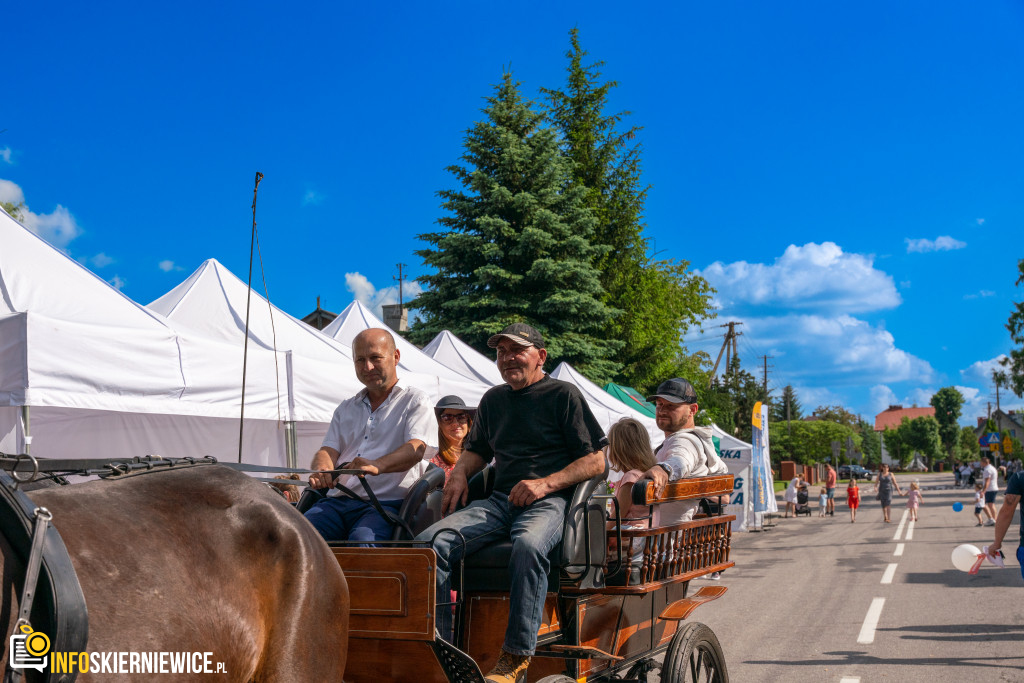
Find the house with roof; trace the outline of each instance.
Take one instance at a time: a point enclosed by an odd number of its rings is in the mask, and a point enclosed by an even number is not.
[[[887,429],[894,429],[900,426],[904,418],[911,420],[921,417],[929,416],[934,417],[936,409],[932,406],[922,407],[913,406],[905,409],[902,405],[890,405],[887,409],[876,415],[874,426],[874,431],[880,434]],[[898,460],[891,457],[887,450],[883,439],[881,439],[881,462],[893,466],[898,466]]]
[[[1014,438],[1024,441],[1024,415],[1021,411],[996,409],[989,417],[977,417],[977,426],[974,430],[977,437],[981,437],[986,431],[985,427],[989,418],[995,423],[996,431],[1001,434],[1005,432]],[[1012,460],[1016,457],[1020,457],[1020,453],[1016,455],[1011,454],[1005,457]],[[982,447],[982,454],[985,455],[989,447]],[[1001,452],[996,456],[1001,457]]]

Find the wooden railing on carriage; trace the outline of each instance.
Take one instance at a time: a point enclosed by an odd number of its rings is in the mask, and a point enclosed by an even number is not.
[[[622,585],[609,585],[599,588],[566,588],[565,592],[572,594],[600,593],[605,594],[646,594],[668,584],[683,582],[732,567],[734,563],[729,558],[731,543],[731,523],[736,516],[700,513],[699,509],[692,520],[668,526],[633,529],[621,528],[621,522],[608,532],[609,540],[616,548],[608,559],[610,583]],[[660,496],[655,495],[653,482],[641,480],[633,486],[633,504],[648,506],[652,515],[656,506],[664,503],[707,500],[731,495],[734,483],[733,475],[714,475],[668,482]],[[642,544],[642,558],[637,560],[630,556],[638,544]]]

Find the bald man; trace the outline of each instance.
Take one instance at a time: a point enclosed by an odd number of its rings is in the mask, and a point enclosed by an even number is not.
[[[352,346],[356,376],[365,388],[351,398],[342,402],[335,411],[322,446],[314,456],[311,469],[325,471],[339,468],[360,469],[370,475],[367,480],[383,507],[396,514],[408,490],[425,471],[429,463],[427,445],[435,446],[437,429],[431,402],[421,390],[399,384],[397,369],[400,353],[390,332],[383,329],[368,329],[356,336]],[[345,477],[341,483],[359,495],[361,500],[354,500],[333,488],[337,480],[327,472],[311,474],[309,482],[312,488],[331,488],[327,498],[320,501],[306,513],[306,517],[323,537],[329,540],[353,540],[368,545],[377,540],[389,540],[394,527],[373,508],[356,477]]]

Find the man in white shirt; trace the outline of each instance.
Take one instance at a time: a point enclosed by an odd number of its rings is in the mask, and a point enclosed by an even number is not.
[[[694,420],[699,410],[695,388],[684,378],[674,378],[661,383],[655,395],[647,398],[656,405],[656,423],[667,437],[657,454],[658,463],[643,475],[654,481],[656,495],[660,495],[667,481],[684,478],[728,473],[728,467],[717,454],[712,439],[711,427],[697,427]],[[660,524],[665,525],[691,520],[698,503],[691,501],[661,504],[660,509]]]
[[[986,527],[995,525],[995,519],[996,515],[995,504],[996,497],[999,490],[998,483],[998,472],[987,457],[981,458],[982,470],[982,476],[984,483],[985,506],[984,507],[985,513],[988,518],[985,523]]]
[[[306,512],[306,517],[323,537],[333,540],[351,540],[366,543],[391,538],[393,527],[367,500],[367,495],[356,477],[347,477],[343,484],[361,497],[356,501],[333,488],[338,481],[326,471],[340,468],[343,463],[346,469],[360,469],[373,477],[367,481],[384,509],[397,513],[408,490],[425,471],[429,463],[426,446],[435,446],[437,428],[430,400],[421,390],[399,385],[396,370],[400,354],[389,331],[381,329],[370,329],[357,334],[352,346],[356,376],[366,388],[340,404],[335,411],[322,446],[314,456],[311,469],[325,472],[310,475],[310,486],[314,488],[332,488],[328,496]]]

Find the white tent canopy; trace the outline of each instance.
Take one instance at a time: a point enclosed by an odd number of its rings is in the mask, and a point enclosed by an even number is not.
[[[0,376],[0,449],[10,452],[27,450],[45,457],[101,456],[128,457],[150,453],[175,456],[212,454],[222,458],[237,454],[238,422],[242,357],[239,349],[182,332],[163,317],[134,302],[0,211]],[[247,388],[246,415],[253,424],[246,437],[264,433],[245,454],[249,462],[270,462],[282,454],[271,442],[282,407],[276,387],[284,375],[275,376],[275,354],[259,348],[249,359],[250,367],[263,378]],[[121,431],[129,422],[137,431],[129,435]],[[278,355],[277,364],[284,368],[285,356]]]
[[[466,377],[490,386],[500,385],[504,382],[495,362],[464,342],[446,329],[435,337],[422,351],[435,360]]]
[[[424,391],[435,400],[445,395],[455,394],[459,396],[469,405],[476,405],[489,386],[482,382],[473,380],[449,368],[426,354],[413,344],[396,334],[395,341],[400,354],[399,367],[399,377]],[[357,334],[364,330],[374,328],[386,328],[385,324],[359,301],[354,301],[337,316],[322,332],[349,347]]]
[[[592,411],[606,433],[614,423],[625,417],[631,417],[641,422],[645,427],[650,435],[652,447],[656,447],[664,441],[664,434],[657,426],[653,419],[633,409],[606,392],[595,384],[583,376],[567,363],[562,362],[550,373],[553,378],[568,382],[578,387],[586,399]]]
[[[732,530],[737,531],[746,531],[748,524],[748,504],[750,500],[750,480],[752,456],[752,445],[741,440],[725,432],[718,425],[712,424],[712,434],[720,440],[720,448],[723,460],[727,464],[730,474],[734,475],[734,491],[730,502],[726,509],[726,514],[736,515],[736,519],[732,524]]]

